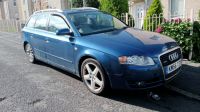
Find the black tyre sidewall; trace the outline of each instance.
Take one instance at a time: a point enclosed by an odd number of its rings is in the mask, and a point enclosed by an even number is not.
[[[31,62],[29,58],[31,57],[28,56],[29,63],[30,62],[31,63],[35,63],[36,61],[35,56],[33,51],[33,59]],[[25,51],[26,55],[28,55],[27,53],[27,49],[26,51],[28,44],[30,46],[32,50],[34,49],[32,47],[28,42],[25,46]]]
[[[99,95],[105,94],[108,90],[107,88],[109,87],[109,83],[105,73],[101,66],[99,62],[94,59],[90,58],[87,58],[89,59],[84,60],[81,66],[81,76],[84,83],[88,89],[89,90],[93,93]],[[102,79],[104,83],[102,89],[98,92],[92,91],[87,85],[84,79],[83,78],[83,70],[84,66],[88,63],[93,63],[97,65],[99,69],[102,73]]]

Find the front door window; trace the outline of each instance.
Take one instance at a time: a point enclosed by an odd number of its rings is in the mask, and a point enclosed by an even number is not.
[[[69,29],[69,28],[64,19],[58,16],[51,16],[50,19],[48,29],[51,33],[52,32],[56,33],[57,30],[67,28],[65,29]]]

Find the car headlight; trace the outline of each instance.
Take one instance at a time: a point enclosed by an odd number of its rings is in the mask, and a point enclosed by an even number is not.
[[[119,57],[119,60],[120,64],[126,64],[137,65],[141,66],[154,65],[155,64],[152,58],[150,57],[143,56],[139,56],[133,55],[135,56],[123,56]]]

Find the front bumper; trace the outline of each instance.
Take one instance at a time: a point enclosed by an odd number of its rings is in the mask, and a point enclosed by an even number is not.
[[[123,71],[122,74],[116,74],[110,75],[111,83],[112,88],[117,89],[142,89],[154,87],[159,86],[164,84],[164,79],[161,67],[156,66],[142,67],[131,66],[123,65],[122,67]]]
[[[163,73],[162,68],[158,66],[144,67],[140,67],[140,69],[137,68],[139,67],[129,66],[128,69],[124,70],[123,74],[116,74],[110,75],[111,87],[114,89],[121,89],[132,90],[143,89],[147,89],[156,87],[161,86],[170,81],[178,74],[181,69],[181,68],[178,69],[171,74],[174,74],[169,77],[170,78],[165,79],[165,75]]]
[[[155,58],[154,60],[156,64],[152,66],[143,66],[125,65],[121,65],[120,67],[121,71],[120,74],[112,74],[108,76],[110,76],[111,86],[114,89],[126,89],[130,90],[139,89],[145,89],[152,88],[164,85],[165,84],[172,80],[180,71],[181,69],[181,67],[180,67],[174,71],[168,74],[166,74],[166,73],[159,58]],[[182,58],[181,56],[180,59]]]

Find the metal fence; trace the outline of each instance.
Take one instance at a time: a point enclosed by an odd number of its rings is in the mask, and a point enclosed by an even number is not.
[[[22,28],[25,23],[25,21],[11,20],[0,20],[0,31],[7,32],[20,32]]]
[[[133,16],[127,13],[123,13],[120,17],[119,19],[131,27],[134,27],[135,25],[134,19]]]
[[[198,10],[194,11],[192,8],[189,12],[185,12],[184,14],[180,15],[177,14],[179,13],[175,13],[171,14],[169,13],[166,15],[162,14],[156,15],[158,14],[154,14],[151,16],[144,17],[146,16],[140,17],[142,16],[134,17],[132,16],[127,13],[122,14],[120,17],[121,20],[131,27],[138,28],[136,29],[141,29],[154,32],[157,27],[164,22],[169,21],[173,21],[175,20],[179,22],[182,21],[190,21],[191,23],[195,21],[199,21],[200,22],[199,12]],[[148,24],[143,24],[145,23],[150,23]]]
[[[190,20],[191,22],[196,21],[200,21],[199,15],[199,11],[196,11],[192,10],[187,13],[186,12],[182,15],[179,15],[175,13],[173,14],[168,14],[167,17],[162,14],[156,15],[155,13],[153,16],[149,17],[144,17],[138,16],[140,17],[134,17],[131,15],[127,13],[122,14],[120,17],[121,20],[125,23],[131,27],[132,27],[136,28],[150,31],[154,32],[157,27],[161,24],[166,21],[171,21],[177,18],[181,18],[181,21],[186,21]],[[25,23],[25,21],[11,20],[0,20],[0,31],[9,32],[20,32]],[[150,24],[145,25],[144,22],[149,22]]]

